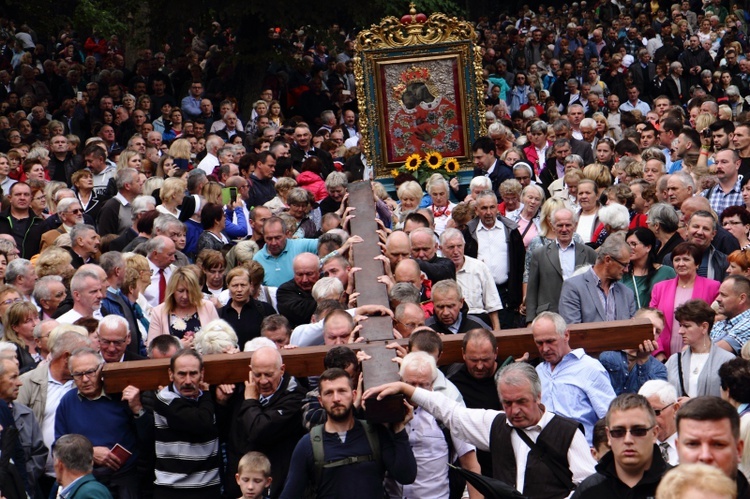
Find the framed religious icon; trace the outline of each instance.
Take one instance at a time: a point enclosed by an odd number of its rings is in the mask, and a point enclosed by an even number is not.
[[[355,58],[355,74],[360,111],[359,120],[363,152],[378,178],[389,177],[392,171],[415,158],[437,153],[453,165],[470,167],[472,163],[471,145],[476,138],[485,134],[481,55],[479,48],[475,43],[475,31],[469,23],[437,13],[428,17],[413,11],[399,21],[394,17],[385,18],[380,24],[360,33],[358,37],[358,52]]]

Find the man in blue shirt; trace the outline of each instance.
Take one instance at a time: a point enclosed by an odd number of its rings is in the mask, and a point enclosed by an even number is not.
[[[592,441],[594,424],[606,415],[610,402],[616,397],[606,371],[599,362],[587,355],[583,349],[572,350],[569,344],[569,332],[564,319],[558,314],[551,312],[541,312],[531,325],[534,341],[544,362],[536,367],[542,386],[542,402],[547,410],[573,419],[583,425],[586,438],[590,445]]]
[[[265,246],[252,258],[263,266],[265,273],[263,285],[277,287],[294,278],[293,265],[293,260],[299,254],[306,252],[317,254],[317,239],[287,239],[287,225],[280,217],[272,217],[265,221],[263,230]]]

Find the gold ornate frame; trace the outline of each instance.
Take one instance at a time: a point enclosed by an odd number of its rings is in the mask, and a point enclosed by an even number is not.
[[[430,147],[415,139],[408,147],[421,147],[420,154],[436,149],[445,156],[454,157],[465,167],[472,167],[471,145],[476,138],[486,134],[484,115],[484,96],[480,48],[475,44],[476,34],[470,23],[438,13],[432,14],[422,22],[409,22],[406,18],[417,19],[414,8],[411,15],[400,21],[394,17],[386,17],[381,23],[361,32],[357,37],[358,52],[354,59],[354,69],[360,112],[359,121],[362,149],[377,178],[389,177],[391,169],[402,165],[405,154],[396,153],[405,149],[395,147],[394,125],[396,118],[412,111],[406,109],[406,101],[401,100],[405,86],[412,82],[423,83],[435,98],[432,102],[438,107],[438,100],[445,104],[441,109],[448,109],[449,121],[440,116],[433,123],[433,136],[440,127],[444,130],[442,140],[432,141]],[[402,103],[404,112],[396,110]],[[400,129],[395,129],[400,141]]]

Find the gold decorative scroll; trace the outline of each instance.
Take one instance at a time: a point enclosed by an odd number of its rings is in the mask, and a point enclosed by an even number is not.
[[[468,22],[440,13],[434,13],[423,23],[402,24],[400,20],[394,17],[385,17],[379,25],[374,25],[368,30],[363,30],[357,37],[359,49],[401,48],[415,45],[428,44],[465,40],[475,40],[476,35],[473,26]]]

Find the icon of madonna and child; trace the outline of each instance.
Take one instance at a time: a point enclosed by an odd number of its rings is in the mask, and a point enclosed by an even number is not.
[[[392,82],[397,84],[385,86],[393,89],[387,97],[388,115],[389,122],[387,143],[389,163],[403,162],[410,154],[432,151],[440,152],[445,158],[464,155],[463,138],[463,118],[458,109],[459,99],[455,60],[437,60],[418,65],[391,65],[386,71],[386,83]]]

